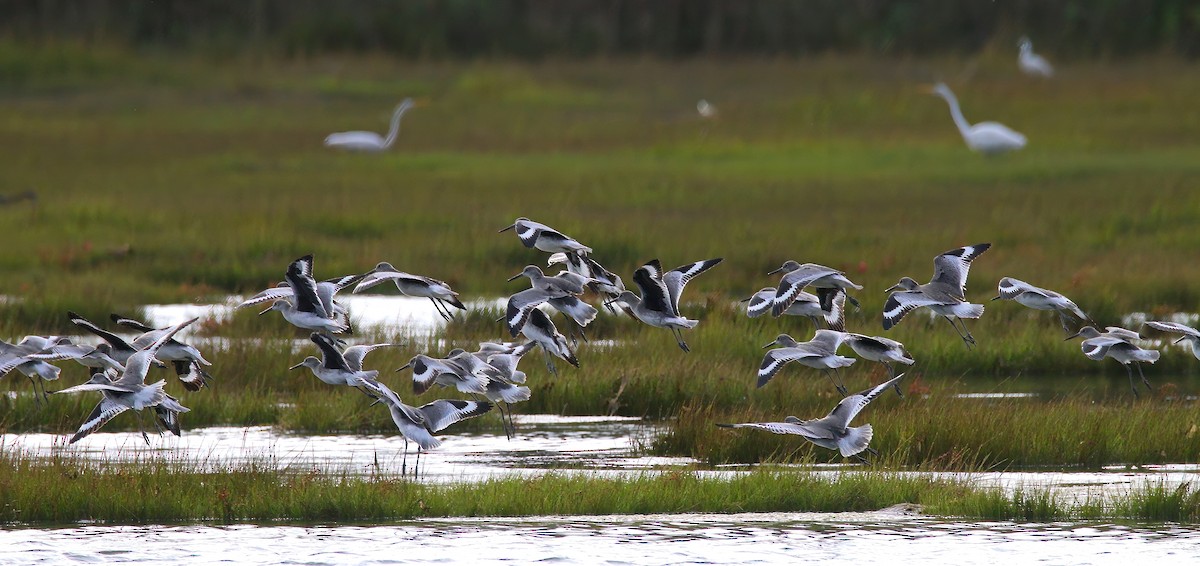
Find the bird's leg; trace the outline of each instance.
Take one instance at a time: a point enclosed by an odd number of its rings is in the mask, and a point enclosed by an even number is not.
[[[509,430],[506,414],[504,407],[502,407],[500,403],[495,404],[495,406],[500,413],[502,418],[502,427],[504,430],[506,437],[506,439],[511,441],[512,436]]]
[[[677,328],[672,328],[671,330],[675,336],[678,344],[681,349],[685,352],[690,352],[690,349],[687,344],[684,340],[682,336],[681,331]]]
[[[407,463],[408,439],[404,437],[404,449],[402,459],[402,475],[407,475]]]
[[[516,431],[514,418],[510,403],[504,403],[507,408],[507,414],[509,426],[511,432],[510,437],[515,436]]]
[[[546,366],[551,373],[557,378],[559,375],[557,371],[556,366],[549,352],[543,347],[543,355]]]
[[[137,419],[138,429],[148,447],[151,445],[148,436],[144,430],[141,415],[141,411],[135,411],[135,415]]]
[[[436,298],[430,297],[431,304],[433,304],[438,315],[446,321],[449,321],[450,318],[444,310]]]
[[[1131,364],[1122,364],[1126,367],[1129,378],[1131,389],[1136,399],[1140,398],[1138,393],[1130,365]]]
[[[828,369],[823,369],[822,372],[829,380],[830,382],[841,395],[842,390],[841,386],[840,386],[835,382],[831,373]]]
[[[839,392],[843,397],[848,396],[848,390],[844,384],[844,379],[842,376],[839,368],[834,368],[834,373],[838,379],[838,383],[837,388]]]
[[[896,370],[894,365],[890,363],[886,362],[880,362],[888,369],[889,375],[889,380],[895,379],[896,375]],[[893,388],[899,397],[903,399],[903,394],[901,390],[898,382],[893,383]]]
[[[42,401],[43,396],[39,391],[38,376],[29,376],[33,390],[35,403],[36,408],[39,410],[43,408]]]
[[[973,336],[970,332],[966,325],[964,320],[960,317],[954,317],[958,319],[958,323],[961,327],[967,338],[972,345],[976,345],[976,341]]]
[[[948,316],[943,316],[951,325],[956,331],[964,342],[969,351],[972,348],[973,340],[964,335],[952,318]]]
[[[414,465],[414,480],[419,479],[419,473],[420,459],[422,451],[422,447],[418,446],[416,461]]]
[[[1144,375],[1143,371],[1139,362],[1134,362],[1138,370],[1139,375],[1143,383],[1148,391],[1153,391],[1150,384],[1147,379]]]

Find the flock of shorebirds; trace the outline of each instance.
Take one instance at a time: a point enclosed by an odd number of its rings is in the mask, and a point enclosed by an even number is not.
[[[311,254],[290,263],[280,284],[246,299],[238,307],[271,304],[259,314],[278,311],[288,323],[309,331],[322,357],[309,356],[289,369],[307,368],[324,383],[354,387],[388,409],[403,439],[418,444],[417,456],[441,443],[434,435],[454,423],[499,409],[507,436],[515,434],[510,407],[531,397],[525,373],[517,368],[524,355],[540,347],[548,370],[557,376],[554,357],[579,367],[575,352],[585,327],[597,317],[600,309],[582,299],[589,295],[602,298],[600,306],[615,313],[617,309],[648,325],[670,330],[682,351],[690,351],[682,332],[699,324],[680,313],[680,296],[689,281],[720,263],[722,257],[698,261],[666,271],[656,258],[639,267],[632,277],[641,294],[626,289],[620,277],[599,264],[588,246],[548,226],[522,217],[499,232],[514,230],[522,245],[551,254],[546,264],[566,267],[553,276],[530,264],[508,281],[528,277],[531,287],[508,297],[503,323],[511,338],[524,337],[524,342],[483,342],[474,353],[456,348],[441,358],[419,353],[397,371],[411,369],[413,390],[418,396],[437,384],[472,396],[474,400],[442,399],[414,408],[362,366],[369,351],[396,344],[348,345],[336,335],[351,331],[349,313],[334,297],[349,286],[355,293],[391,282],[402,295],[427,298],[447,321],[466,307],[446,282],[404,272],[383,261],[364,274],[316,281]],[[821,419],[717,425],[799,435],[820,446],[862,459],[872,437],[871,425],[849,426],[852,419],[875,397],[890,388],[901,395],[896,366],[916,363],[903,344],[888,338],[845,331],[845,303],[860,304],[848,293],[863,289],[838,269],[790,260],[767,275],[782,274],[778,286],[763,288],[744,300],[748,317],[798,315],[813,321],[814,336],[803,343],[784,333],[763,348],[778,346],[767,353],[759,366],[757,387],[765,386],[790,361],[822,371],[843,397],[833,411]],[[31,379],[38,404],[49,398],[42,382],[59,379],[60,368],[49,362],[72,359],[93,372],[88,382],[55,393],[101,392],[102,398],[69,441],[73,444],[124,411],[134,409],[143,439],[149,444],[140,411],[152,408],[156,429],[180,435],[179,415],[189,410],[164,391],[164,380],[146,384],[149,367],[170,362],[185,389],[198,392],[211,380],[206,368],[211,365],[196,348],[174,338],[196,318],[165,328],[154,328],[128,317],[112,314],[114,324],[137,332],[130,340],[71,312],[70,321],[104,340],[96,346],[79,344],[66,337],[28,336],[15,345],[0,341],[0,376],[16,369]],[[985,308],[966,299],[966,280],[971,263],[991,246],[985,242],[951,250],[934,257],[934,277],[924,285],[906,276],[888,290],[881,323],[887,331],[911,311],[923,307],[949,322],[969,349],[976,345],[964,319],[979,319]],[[1007,276],[999,281],[997,299],[1012,300],[1033,309],[1055,311],[1069,338],[1082,337],[1081,351],[1091,359],[1113,358],[1126,367],[1134,397],[1138,396],[1133,367],[1149,390],[1141,363],[1155,363],[1160,352],[1138,346],[1139,332],[1109,325],[1102,333],[1088,315],[1064,295]],[[1024,147],[1025,137],[996,122],[967,123],[950,88],[938,83],[931,91],[945,99],[968,147],[983,153],[999,153]],[[361,131],[334,133],[326,138],[325,146],[360,151],[383,151],[395,142],[402,116],[415,104],[408,98],[395,109],[387,136]],[[850,396],[839,371],[856,360],[837,353],[844,344],[859,358],[884,364],[891,375],[887,382]],[[1027,74],[1050,77],[1054,69],[1022,38],[1018,65]],[[1180,334],[1200,359],[1200,331],[1178,323],[1153,321],[1144,324],[1155,330]],[[559,331],[548,312],[562,313],[570,328],[567,336]],[[716,108],[702,100],[697,109],[705,119],[715,116]]]
[[[352,287],[355,293],[390,282],[404,295],[428,298],[446,320],[465,307],[448,283],[404,272],[383,261],[366,273],[316,281],[311,254],[290,263],[282,282],[243,301],[238,307],[271,304],[259,315],[277,311],[292,325],[309,331],[322,357],[309,356],[289,369],[307,368],[325,384],[354,387],[388,409],[403,439],[417,443],[417,455],[441,444],[434,434],[459,421],[499,409],[507,436],[515,433],[510,407],[531,397],[525,373],[517,368],[524,355],[540,347],[548,370],[556,375],[555,357],[579,367],[575,352],[585,328],[601,310],[583,299],[591,295],[600,298],[599,305],[615,313],[618,309],[649,326],[670,329],[680,349],[690,351],[682,332],[699,324],[681,313],[679,300],[688,282],[723,261],[719,258],[701,260],[665,272],[657,258],[642,265],[632,275],[640,295],[626,288],[621,278],[598,263],[591,248],[552,227],[521,217],[500,232],[514,230],[523,246],[550,253],[547,263],[567,268],[551,276],[532,264],[511,278],[528,277],[531,287],[509,296],[502,322],[511,337],[524,336],[523,342],[483,342],[475,352],[453,349],[443,358],[418,353],[397,371],[411,369],[413,392],[420,395],[435,385],[454,388],[474,400],[440,399],[416,408],[403,402],[398,394],[379,380],[379,371],[364,369],[364,359],[370,351],[395,344],[347,344],[336,336],[351,331],[349,313],[335,298],[340,291]],[[898,366],[916,363],[902,342],[845,330],[845,304],[859,305],[849,293],[863,289],[839,269],[791,260],[767,274],[782,274],[777,286],[764,288],[744,300],[747,316],[802,316],[813,320],[814,337],[802,343],[783,333],[764,347],[779,346],[766,353],[757,372],[757,387],[765,386],[790,361],[821,371],[843,397],[833,411],[821,419],[718,425],[798,435],[850,458],[870,450],[871,425],[851,427],[850,422],[870,401],[891,387],[900,396]],[[27,336],[16,345],[0,342],[0,376],[15,369],[30,377],[39,404],[49,397],[42,382],[59,379],[60,369],[49,362],[72,359],[92,370],[89,381],[55,393],[101,392],[102,398],[69,441],[73,444],[124,411],[134,409],[142,437],[149,443],[140,412],[152,408],[156,429],[180,435],[179,415],[189,410],[164,391],[164,380],[146,384],[150,366],[170,364],[186,390],[198,391],[208,384],[210,362],[194,347],[175,337],[196,318],[165,328],[153,328],[128,317],[112,314],[113,323],[139,333],[128,339],[71,312],[70,321],[104,340],[97,346],[78,344],[66,337]],[[964,321],[981,317],[985,307],[966,300],[966,283],[970,265],[991,246],[981,243],[951,250],[934,257],[934,276],[924,285],[906,276],[888,289],[881,326],[889,330],[915,309],[926,308],[949,323],[969,350],[976,342]],[[1085,312],[1063,295],[1007,276],[999,281],[997,299],[1013,300],[1032,309],[1054,311],[1069,338],[1082,337],[1081,351],[1094,361],[1111,357],[1126,367],[1134,397],[1139,395],[1132,369],[1150,389],[1140,363],[1155,363],[1160,352],[1138,346],[1139,332],[1111,326],[1102,332]],[[857,360],[837,353],[846,344],[859,358],[884,364],[891,375],[886,382],[850,396],[839,371]],[[1144,324],[1156,330],[1180,334],[1200,359],[1200,331],[1180,323],[1151,321]],[[565,336],[552,320],[560,312],[571,329]]]

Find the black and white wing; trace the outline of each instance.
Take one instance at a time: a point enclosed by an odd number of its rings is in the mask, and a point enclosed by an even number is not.
[[[354,371],[362,371],[364,357],[372,351],[379,348],[396,346],[398,344],[386,343],[380,343],[378,344],[368,344],[351,346],[345,349],[342,353],[344,359],[349,368]]]
[[[331,338],[324,334],[320,333],[312,333],[309,339],[321,349],[323,356],[323,364],[325,368],[330,369],[351,372],[353,371],[341,351]]]
[[[761,388],[767,383],[789,362],[806,358],[827,356],[828,352],[821,352],[807,348],[778,348],[770,351],[764,356],[757,374],[758,378],[756,387]]]
[[[268,302],[272,303],[277,300],[282,299],[287,299],[292,300],[295,294],[289,284],[284,283],[277,286],[264,290],[251,297],[246,299],[234,307],[236,309]]]
[[[759,317],[770,311],[776,292],[775,287],[766,287],[757,292],[748,299],[746,309],[748,317],[753,318]]]
[[[791,416],[791,420],[783,422],[742,423],[734,424],[717,424],[716,426],[724,428],[747,428],[763,430],[776,434],[798,435],[811,439],[833,438],[831,433],[826,427],[811,426],[808,421],[802,421]]]
[[[551,298],[552,294],[543,290],[531,288],[517,293],[509,297],[506,306],[506,313],[505,322],[511,336],[515,337],[528,321],[532,310]]]
[[[1160,331],[1175,333],[1200,338],[1200,330],[1191,327],[1183,324],[1173,322],[1153,321],[1146,321],[1145,325]]]
[[[325,318],[331,318],[331,312],[326,309],[317,292],[317,284],[312,275],[313,256],[309,254],[294,261],[288,267],[285,277],[295,296],[296,302],[295,309],[302,312],[310,312]]]
[[[135,319],[114,313],[110,313],[110,318],[113,322],[119,325],[135,329],[143,333],[155,331],[156,329],[136,319]]]
[[[457,422],[482,415],[492,410],[492,404],[485,401],[473,401],[441,399],[417,408],[425,417],[426,427],[433,432],[438,432]]]
[[[884,305],[883,316],[883,327],[886,331],[899,323],[906,314],[917,308],[943,304],[943,302],[933,299],[918,291],[899,291],[891,293]]]
[[[667,287],[663,281],[663,271],[659,259],[653,259],[640,267],[635,271],[633,279],[641,291],[641,300],[646,309],[653,311],[677,315],[670,298],[670,294]]]
[[[858,413],[883,392],[899,382],[906,375],[902,373],[893,378],[874,387],[856,394],[845,397],[839,403],[825,418],[836,428],[843,429],[849,426],[849,424]]]
[[[772,314],[777,317],[783,314],[797,298],[802,290],[813,282],[823,277],[841,274],[841,271],[817,264],[805,263],[798,268],[783,275],[777,288],[776,294],[772,308]]]
[[[72,444],[98,430],[105,424],[116,416],[129,409],[129,407],[125,405],[117,403],[105,395],[73,436],[68,443]]]
[[[678,267],[662,275],[661,279],[668,292],[673,314],[678,315],[679,298],[688,282],[696,276],[710,269],[721,262],[724,258],[713,258],[692,263]]]
[[[991,243],[981,243],[948,251],[934,258],[934,274],[931,282],[944,283],[956,289],[958,293],[957,298],[965,299],[965,287],[971,263],[977,257],[990,248]]]
[[[998,284],[999,298],[1011,300],[1025,293],[1032,293],[1044,296],[1048,296],[1044,289],[1039,288],[1017,279],[1009,277],[1003,277]]]
[[[134,350],[133,346],[128,343],[127,341],[113,333],[99,327],[87,319],[76,313],[68,311],[69,320],[74,324],[83,328],[105,340],[116,350]]]

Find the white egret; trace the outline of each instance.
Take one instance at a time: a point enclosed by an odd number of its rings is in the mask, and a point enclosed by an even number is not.
[[[1054,74],[1053,66],[1043,57],[1033,52],[1031,40],[1026,37],[1022,37],[1019,43],[1019,53],[1018,64],[1021,71],[1028,76],[1033,76],[1045,78],[1051,78]]]
[[[353,131],[333,133],[327,136],[324,141],[325,146],[344,150],[368,152],[381,152],[391,147],[398,135],[401,116],[415,105],[411,98],[406,98],[395,108],[386,138],[374,132],[362,131]]]
[[[954,94],[944,83],[937,83],[930,92],[944,99],[949,104],[952,117],[966,144],[973,151],[987,155],[994,155],[1021,149],[1026,145],[1027,140],[1025,136],[998,122],[982,122],[972,125],[964,117]]]

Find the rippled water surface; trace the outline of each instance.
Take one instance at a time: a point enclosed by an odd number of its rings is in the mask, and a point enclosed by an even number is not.
[[[83,527],[0,530],[0,563],[102,563],[356,564],[399,564],[420,563],[459,564],[857,564],[1070,564],[1075,565],[1194,564],[1200,544],[1200,531],[1177,526],[1134,526],[1054,523],[1045,524],[945,522],[888,510],[863,514],[763,514],[552,517],[535,519],[425,520],[377,526],[191,526]]]

